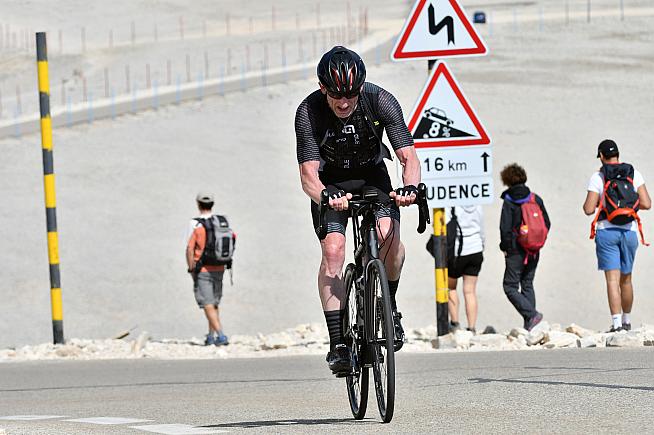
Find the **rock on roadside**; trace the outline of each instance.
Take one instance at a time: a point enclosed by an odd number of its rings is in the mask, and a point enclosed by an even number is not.
[[[549,331],[543,339],[544,347],[548,349],[557,348],[576,347],[580,347],[579,337],[575,334],[565,332],[553,331]]]
[[[470,339],[470,344],[472,348],[476,347],[498,349],[502,349],[507,347],[510,343],[508,339],[505,335],[499,334],[484,334],[475,336]]]
[[[643,340],[639,337],[638,333],[632,331],[627,333],[619,333],[611,334],[606,340],[606,347],[639,347],[643,345]]]
[[[542,342],[546,335],[550,330],[550,324],[544,320],[539,323],[528,333],[527,338],[527,344],[531,346],[539,344]]]

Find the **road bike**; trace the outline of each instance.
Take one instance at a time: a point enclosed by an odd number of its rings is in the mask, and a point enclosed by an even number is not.
[[[352,222],[354,241],[354,262],[347,265],[344,274],[344,282],[346,294],[345,314],[343,328],[345,340],[352,354],[352,371],[345,375],[350,408],[355,419],[363,419],[367,410],[369,378],[369,369],[372,368],[378,407],[383,422],[387,423],[391,421],[394,411],[395,389],[395,346],[400,345],[395,336],[394,322],[387,276],[380,252],[391,235],[380,246],[376,213],[381,208],[390,206],[394,201],[387,194],[373,187],[364,187],[360,194],[354,195],[349,204],[348,212]],[[426,197],[426,185],[419,183],[416,203],[419,208],[418,232],[423,233],[430,222]],[[321,196],[319,236],[324,237],[326,233],[325,215],[329,205],[329,196],[324,190]]]

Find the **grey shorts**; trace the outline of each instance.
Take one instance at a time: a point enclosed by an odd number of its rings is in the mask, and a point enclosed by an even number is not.
[[[213,305],[218,306],[221,300],[223,291],[222,281],[224,272],[222,270],[217,272],[199,272],[197,275],[193,274],[194,284],[194,293],[196,301],[199,307],[203,309],[205,305]]]

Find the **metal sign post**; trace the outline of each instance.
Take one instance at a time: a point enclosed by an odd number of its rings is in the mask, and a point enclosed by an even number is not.
[[[432,253],[435,263],[435,289],[436,315],[437,335],[442,336],[449,333],[449,313],[448,309],[449,299],[448,272],[447,264],[448,260],[447,255],[447,230],[445,222],[445,210],[441,206],[440,208],[432,208],[433,235],[432,242]],[[430,72],[438,60],[428,60],[428,71]]]
[[[433,214],[433,235],[430,241],[430,251],[435,260],[435,287],[437,328],[439,337],[449,333],[448,305],[449,295],[447,260],[447,236],[444,207],[459,205],[473,205],[491,203],[493,189],[491,139],[445,63],[437,62],[436,58],[487,55],[488,49],[457,0],[445,0],[438,2],[417,0],[391,53],[391,60],[396,61],[428,59],[429,77],[420,95],[407,124],[414,141],[417,154],[421,164],[422,182],[427,185],[427,198]]]

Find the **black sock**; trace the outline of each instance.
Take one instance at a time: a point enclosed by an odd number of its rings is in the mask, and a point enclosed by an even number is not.
[[[388,280],[389,290],[390,292],[392,309],[394,312],[397,311],[396,296],[397,291],[399,283],[399,279],[394,281]]]
[[[344,344],[343,332],[342,327],[345,310],[335,310],[331,311],[324,311],[324,315],[326,320],[327,326],[329,332],[330,344],[330,350],[333,350],[337,344]]]

